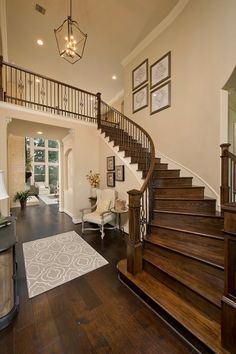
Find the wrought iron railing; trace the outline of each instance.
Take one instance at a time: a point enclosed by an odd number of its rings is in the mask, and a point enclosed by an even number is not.
[[[95,94],[79,89],[75,87],[33,72],[24,69],[12,64],[0,61],[2,82],[3,100],[10,103],[46,112],[62,115],[68,117],[92,122],[96,122],[97,118],[97,98]]]
[[[102,101],[100,93],[94,94],[63,83],[21,68],[15,65],[4,62],[2,57],[0,57],[0,100],[26,107],[90,122],[97,123],[98,127],[107,132],[125,152],[129,156],[135,159],[144,175],[144,179],[143,184],[140,190],[132,190],[128,192],[129,196],[129,234],[127,246],[127,251],[128,271],[134,274],[142,269],[142,240],[146,233],[152,209],[152,197],[151,178],[155,163],[155,153],[153,141],[147,132],[140,126],[125,116]]]
[[[126,156],[132,156],[139,165],[140,166],[140,170],[144,172],[145,179],[140,190],[133,190],[128,192],[129,196],[129,234],[127,250],[128,271],[134,274],[142,270],[142,241],[147,231],[147,227],[148,223],[151,218],[152,206],[152,190],[151,179],[155,163],[155,150],[153,142],[149,134],[140,126],[113,108],[109,106],[104,102],[101,102],[101,116],[97,126],[110,136],[121,149],[125,150]]]
[[[221,203],[222,205],[228,203],[235,203],[236,201],[236,156],[232,153],[229,150],[229,146],[230,148],[231,144],[222,144],[221,147],[222,150],[221,155],[221,162],[222,160],[221,167]]]

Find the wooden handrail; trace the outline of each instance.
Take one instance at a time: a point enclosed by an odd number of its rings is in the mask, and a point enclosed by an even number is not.
[[[91,95],[95,97],[96,97],[96,94],[79,88],[75,86],[70,85],[60,81],[50,78],[44,75],[39,74],[35,72],[23,68],[14,64],[9,63],[4,61],[2,61],[2,65],[4,66],[4,65],[11,68],[27,73],[27,74],[35,76],[52,82],[68,88],[80,91],[80,92]]]
[[[1,56],[0,61],[0,100],[5,100],[5,101],[27,107],[67,116],[78,119],[93,122],[97,121],[99,104],[99,95],[80,89],[79,88],[31,71],[3,61]]]
[[[109,106],[104,102],[102,101],[101,115],[108,119],[103,119],[99,128],[106,126],[102,129],[108,130],[111,124],[118,124],[117,130],[118,134],[116,138],[123,144],[126,137],[126,143],[130,143],[130,147],[135,146],[136,149],[139,148],[140,156],[144,154],[146,162],[146,176],[140,190],[132,190],[128,192],[129,198],[129,233],[127,245],[127,270],[134,275],[142,270],[142,239],[146,231],[150,210],[150,204],[152,192],[151,191],[151,180],[155,164],[155,150],[153,141],[149,134],[138,124],[115,109]],[[106,121],[108,124],[102,123]]]

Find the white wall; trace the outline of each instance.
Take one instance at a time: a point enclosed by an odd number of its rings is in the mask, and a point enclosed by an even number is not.
[[[220,90],[224,85],[231,73],[235,65],[236,41],[236,29],[235,22],[236,0],[190,0],[186,7],[173,23],[124,67],[125,114],[143,126],[151,135],[157,149],[167,156],[185,166],[196,173],[207,182],[218,192],[220,184],[220,138]],[[171,80],[172,90],[171,107],[153,115],[149,115],[149,107],[132,115],[132,70],[148,57],[149,66],[169,51],[171,51]]]

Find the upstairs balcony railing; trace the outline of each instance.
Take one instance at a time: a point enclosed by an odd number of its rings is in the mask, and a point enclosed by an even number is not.
[[[93,123],[97,123],[99,129],[105,127],[109,129],[110,134],[126,152],[135,151],[134,158],[137,157],[145,176],[140,190],[132,190],[128,192],[129,198],[129,235],[127,245],[127,251],[128,271],[134,274],[142,270],[142,240],[146,233],[148,222],[151,216],[152,206],[152,192],[151,179],[155,163],[155,151],[153,141],[147,132],[140,126],[125,116],[102,101],[100,93],[94,94],[75,87],[19,67],[15,65],[4,62],[2,57],[0,57],[0,101],[3,101],[25,107]]]
[[[1,56],[0,58],[1,77],[0,99],[6,102],[46,112],[62,115],[68,117],[92,122],[96,122],[97,118],[97,95],[78,88],[30,71],[19,67],[15,65],[4,62]]]

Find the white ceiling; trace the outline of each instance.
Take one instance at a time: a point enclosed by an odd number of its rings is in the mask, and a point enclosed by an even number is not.
[[[110,101],[122,88],[122,71],[121,62],[146,36],[152,30],[164,19],[178,2],[177,0],[73,0],[73,19],[79,22],[81,30],[88,34],[88,38],[83,59],[72,65],[59,57],[57,49],[53,30],[59,26],[69,13],[69,0],[7,0],[7,21],[8,51],[9,61],[34,71],[92,92],[102,92],[103,100]],[[34,10],[36,2],[47,9],[44,16]],[[41,47],[35,43],[38,38],[44,39],[45,45]],[[111,80],[112,75],[116,75],[118,80]]]
[[[69,135],[69,129],[56,126],[26,121],[18,119],[12,119],[11,123],[8,126],[8,133],[17,136],[21,136],[26,137],[24,136],[33,137],[40,137],[46,139],[51,139],[62,140],[68,133]],[[40,131],[44,134],[38,136],[37,132]]]

